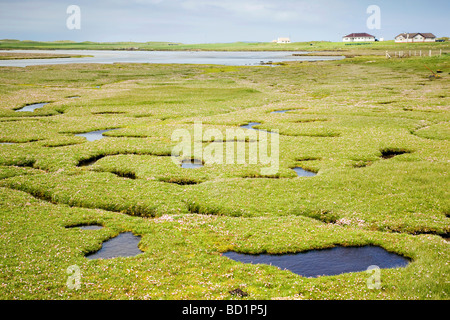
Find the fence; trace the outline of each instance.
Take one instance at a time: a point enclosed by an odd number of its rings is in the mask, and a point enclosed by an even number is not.
[[[392,52],[386,51],[386,58],[403,58],[416,56],[423,57],[442,56],[443,52],[442,53],[442,49],[438,50],[440,51],[426,50],[418,50],[400,51],[396,51]]]

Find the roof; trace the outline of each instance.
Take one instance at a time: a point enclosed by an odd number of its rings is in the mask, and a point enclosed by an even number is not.
[[[405,38],[407,37],[409,38],[413,38],[419,34],[426,38],[436,38],[436,36],[434,34],[430,33],[402,33],[398,35],[395,38],[402,36]]]
[[[349,37],[353,38],[358,37],[371,37],[375,38],[375,36],[365,33],[352,33],[344,37]]]

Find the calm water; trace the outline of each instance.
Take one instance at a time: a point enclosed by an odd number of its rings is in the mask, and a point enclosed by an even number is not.
[[[289,111],[293,111],[291,110],[276,110],[278,111],[273,111],[270,113],[275,114],[281,114],[285,113]]]
[[[32,112],[36,109],[41,108],[47,104],[49,103],[36,103],[38,104],[33,104],[25,106],[22,108],[15,110],[17,112]]]
[[[74,135],[84,137],[89,141],[93,141],[98,140],[105,138],[105,136],[103,136],[103,133],[113,130],[116,130],[114,129],[108,129],[106,130],[100,130],[83,133]]]
[[[140,241],[140,236],[135,236],[130,232],[120,233],[117,237],[111,239],[104,242],[101,249],[95,253],[86,256],[87,258],[92,259],[97,259],[101,258],[104,259],[108,259],[118,257],[126,257],[135,256],[143,252],[138,248],[138,244]]]
[[[190,169],[194,169],[203,167],[202,161],[195,159],[191,160],[183,160],[181,164],[182,169],[183,168]]]
[[[317,175],[317,173],[309,171],[306,170],[300,167],[296,167],[292,169],[297,173],[298,176],[305,177],[311,177]]]
[[[246,125],[241,126],[241,128],[249,129],[258,130],[252,127],[255,127],[253,126],[259,125],[262,123],[255,122],[251,122]]]
[[[254,122],[250,122],[249,124],[241,126],[241,128],[248,129],[256,130],[260,131],[264,131],[268,133],[275,134],[277,133],[273,132],[267,130],[254,128],[254,126],[260,125],[262,123]]]
[[[75,225],[77,226],[72,226],[68,228],[78,228],[84,230],[98,230],[103,228],[103,226],[99,225]]]
[[[243,254],[234,252],[226,252],[223,255],[233,260],[245,263],[260,264],[266,264],[276,266],[282,269],[286,269],[292,272],[305,277],[316,277],[324,275],[336,275],[344,273],[365,271],[370,266],[375,265],[381,268],[391,268],[404,267],[409,263],[408,259],[393,253],[391,253],[380,247],[369,246],[363,247],[337,247],[329,249],[315,250],[295,254],[275,255],[264,254],[258,255]]]
[[[0,66],[7,66],[24,67],[34,65],[61,64],[74,63],[100,63],[104,64],[117,63],[152,63],[205,64],[234,65],[238,66],[247,65],[259,65],[261,61],[266,62],[270,61],[274,62],[291,61],[308,61],[339,60],[345,57],[304,56],[294,56],[291,54],[301,52],[222,52],[216,51],[210,52],[188,51],[113,51],[91,50],[13,50],[8,52],[49,53],[71,54],[78,55],[93,55],[93,57],[79,58],[32,59],[14,60],[0,60]]]

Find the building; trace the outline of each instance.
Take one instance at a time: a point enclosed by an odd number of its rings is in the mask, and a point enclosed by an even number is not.
[[[375,41],[375,36],[365,33],[352,33],[343,37],[343,42],[371,42]]]
[[[280,37],[276,40],[271,41],[274,43],[291,43],[291,42],[290,38],[283,38],[281,37],[280,39]]]
[[[402,33],[395,37],[395,42],[400,43],[405,43],[410,42],[408,43],[421,42],[434,42],[436,41],[436,37],[434,34],[430,33]]]

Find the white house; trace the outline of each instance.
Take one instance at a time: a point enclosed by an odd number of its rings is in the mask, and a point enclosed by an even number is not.
[[[280,37],[276,40],[271,41],[273,42],[280,43],[291,43],[291,42],[290,38],[286,38]]]
[[[375,41],[375,36],[365,33],[352,33],[343,37],[343,42],[368,42]]]
[[[400,43],[404,43],[411,42],[409,43],[416,42],[435,42],[436,40],[436,36],[431,33],[402,33],[395,37],[395,42]]]

